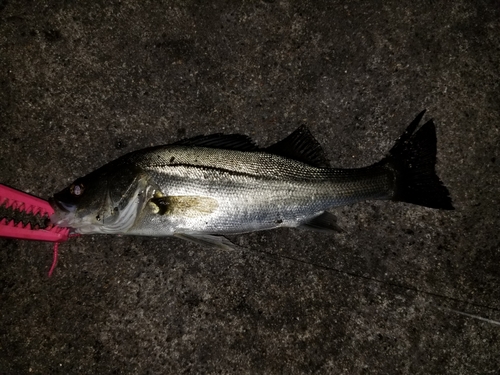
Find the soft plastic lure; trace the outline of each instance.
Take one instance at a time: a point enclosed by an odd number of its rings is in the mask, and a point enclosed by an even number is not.
[[[49,273],[49,277],[52,275],[57,263],[59,243],[66,241],[70,236],[70,228],[65,228],[59,227],[51,223],[49,217],[55,212],[48,202],[42,199],[0,184],[0,237],[15,238],[15,239],[45,241],[54,243],[54,248],[53,261]]]

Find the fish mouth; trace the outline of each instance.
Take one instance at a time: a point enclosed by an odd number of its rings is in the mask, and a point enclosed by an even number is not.
[[[52,197],[48,199],[49,203],[54,210],[59,210],[67,213],[72,212],[76,209],[75,205],[65,203]]]
[[[50,221],[55,225],[62,227],[71,227],[71,223],[74,218],[74,212],[77,206],[73,205],[69,205],[56,199],[52,197],[48,199],[50,206],[54,209],[54,213],[50,217]]]

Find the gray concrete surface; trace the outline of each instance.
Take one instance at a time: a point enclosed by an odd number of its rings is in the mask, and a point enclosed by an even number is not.
[[[330,235],[285,229],[231,237],[247,250],[225,252],[207,249],[177,239],[87,236],[62,244],[59,265],[52,279],[46,278],[52,255],[51,244],[0,239],[0,374],[139,374],[222,373],[421,374],[500,374],[500,255],[499,244],[500,8],[497,1],[414,1],[410,2],[274,1],[97,1],[93,2],[1,0],[0,9],[0,182],[45,197],[99,166],[131,150],[211,132],[244,133],[269,146],[305,122],[321,142],[335,166],[352,168],[380,160],[413,117],[425,107],[438,125],[438,172],[453,196],[456,211],[446,212],[389,202],[369,202],[335,210],[345,234]],[[454,310],[497,321],[490,322],[459,314]]]

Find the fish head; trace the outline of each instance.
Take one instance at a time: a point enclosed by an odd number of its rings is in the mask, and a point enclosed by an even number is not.
[[[133,224],[147,201],[149,188],[146,176],[135,168],[126,168],[110,164],[99,169],[84,177],[79,178],[63,190],[55,194],[49,201],[54,210],[54,214],[50,218],[53,224],[63,227],[72,227],[76,233],[86,234],[95,233],[112,233],[116,234],[125,233]]]

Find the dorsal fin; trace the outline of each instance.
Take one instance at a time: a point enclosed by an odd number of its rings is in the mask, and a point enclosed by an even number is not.
[[[272,145],[265,149],[266,152],[282,156],[306,163],[315,167],[330,167],[330,165],[321,146],[308,129],[306,125],[302,125],[287,137],[273,145]]]
[[[195,137],[186,139],[175,142],[174,145],[193,146],[224,149],[242,151],[255,151],[259,149],[252,140],[252,139],[245,135],[235,134],[226,135],[221,133],[197,136]]]

